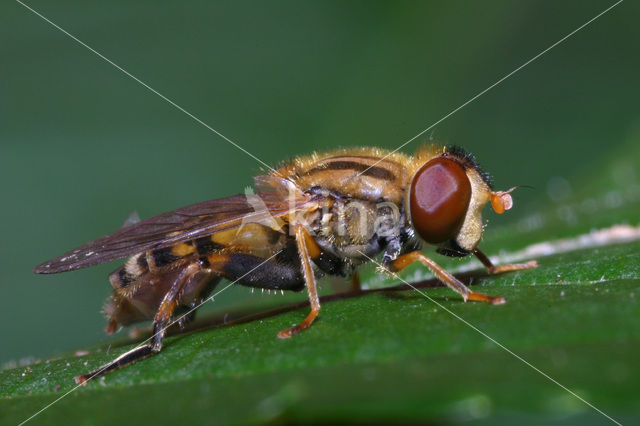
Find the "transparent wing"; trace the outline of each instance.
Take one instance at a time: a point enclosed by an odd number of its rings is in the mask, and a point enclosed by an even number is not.
[[[124,227],[113,233],[90,242],[82,246],[41,264],[34,269],[34,273],[49,274],[79,269],[131,256],[138,253],[171,246],[180,243],[238,227],[242,224],[254,222],[264,223],[270,226],[277,226],[276,219],[294,212],[311,208],[314,204],[309,197],[297,189],[290,181],[270,176],[261,176],[256,178],[256,186],[260,192],[233,196],[199,203],[155,216]]]

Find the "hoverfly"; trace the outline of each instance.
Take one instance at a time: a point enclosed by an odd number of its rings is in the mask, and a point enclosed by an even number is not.
[[[45,274],[69,271],[128,257],[124,265],[109,276],[114,291],[103,309],[108,320],[106,333],[113,333],[121,326],[153,319],[153,334],[150,344],[133,349],[93,372],[75,378],[81,383],[160,351],[166,328],[174,315],[205,300],[223,277],[246,287],[298,291],[307,288],[311,311],[301,323],[278,333],[278,338],[288,338],[310,326],[321,309],[315,281],[324,274],[357,277],[357,266],[382,253],[381,264],[388,271],[397,272],[415,262],[420,262],[432,271],[439,280],[468,300],[502,304],[505,298],[474,292],[420,251],[423,242],[435,245],[440,254],[457,257],[475,255],[491,274],[537,267],[537,262],[494,266],[486,255],[477,248],[483,232],[481,210],[489,202],[498,214],[512,207],[511,191],[493,191],[490,176],[482,170],[472,155],[458,147],[422,147],[414,156],[372,148],[343,149],[329,153],[297,157],[266,175],[255,177],[256,194],[240,195],[199,203],[128,225],[111,234],[88,243],[36,267],[34,272]],[[194,318],[190,314],[181,324]]]

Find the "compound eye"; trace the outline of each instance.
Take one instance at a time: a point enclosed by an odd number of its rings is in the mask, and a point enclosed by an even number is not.
[[[412,223],[416,231],[426,242],[436,244],[455,237],[463,222],[471,199],[471,184],[462,166],[456,162],[442,157],[438,157],[427,162],[414,176],[410,189],[409,207]]]

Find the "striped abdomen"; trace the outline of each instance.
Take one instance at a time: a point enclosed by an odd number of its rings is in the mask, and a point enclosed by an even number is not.
[[[221,253],[240,252],[247,253],[262,257],[268,257],[285,244],[286,234],[256,223],[248,223],[239,228],[213,234],[209,236],[177,244],[173,246],[137,254],[128,259],[124,265],[109,276],[110,282],[116,291],[125,290],[148,272],[155,274],[162,273],[175,267],[186,261],[199,258],[207,263],[207,256],[217,252]]]

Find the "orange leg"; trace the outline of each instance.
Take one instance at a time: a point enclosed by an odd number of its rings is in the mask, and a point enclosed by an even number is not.
[[[311,307],[311,311],[301,323],[291,328],[280,331],[277,336],[282,339],[289,338],[293,335],[309,327],[317,316],[320,311],[320,301],[317,293],[316,282],[310,259],[309,252],[320,252],[319,248],[306,229],[298,223],[294,228],[297,246],[300,257]]]
[[[524,263],[512,264],[501,265],[495,266],[491,261],[487,255],[479,249],[476,248],[473,253],[476,257],[480,260],[487,270],[489,274],[497,274],[505,272],[512,271],[524,270],[534,268],[538,266],[538,262],[534,260],[529,261]]]
[[[465,301],[469,300],[474,301],[488,302],[494,304],[504,304],[506,300],[502,297],[494,297],[481,293],[477,293],[473,292],[460,281],[425,255],[419,251],[414,251],[401,256],[391,263],[391,269],[395,272],[402,270],[414,262],[420,262],[431,270],[435,274],[437,278],[453,290],[459,293]]]
[[[358,272],[356,271],[355,270],[352,276],[351,290],[354,292],[360,292],[362,291],[360,278]]]

